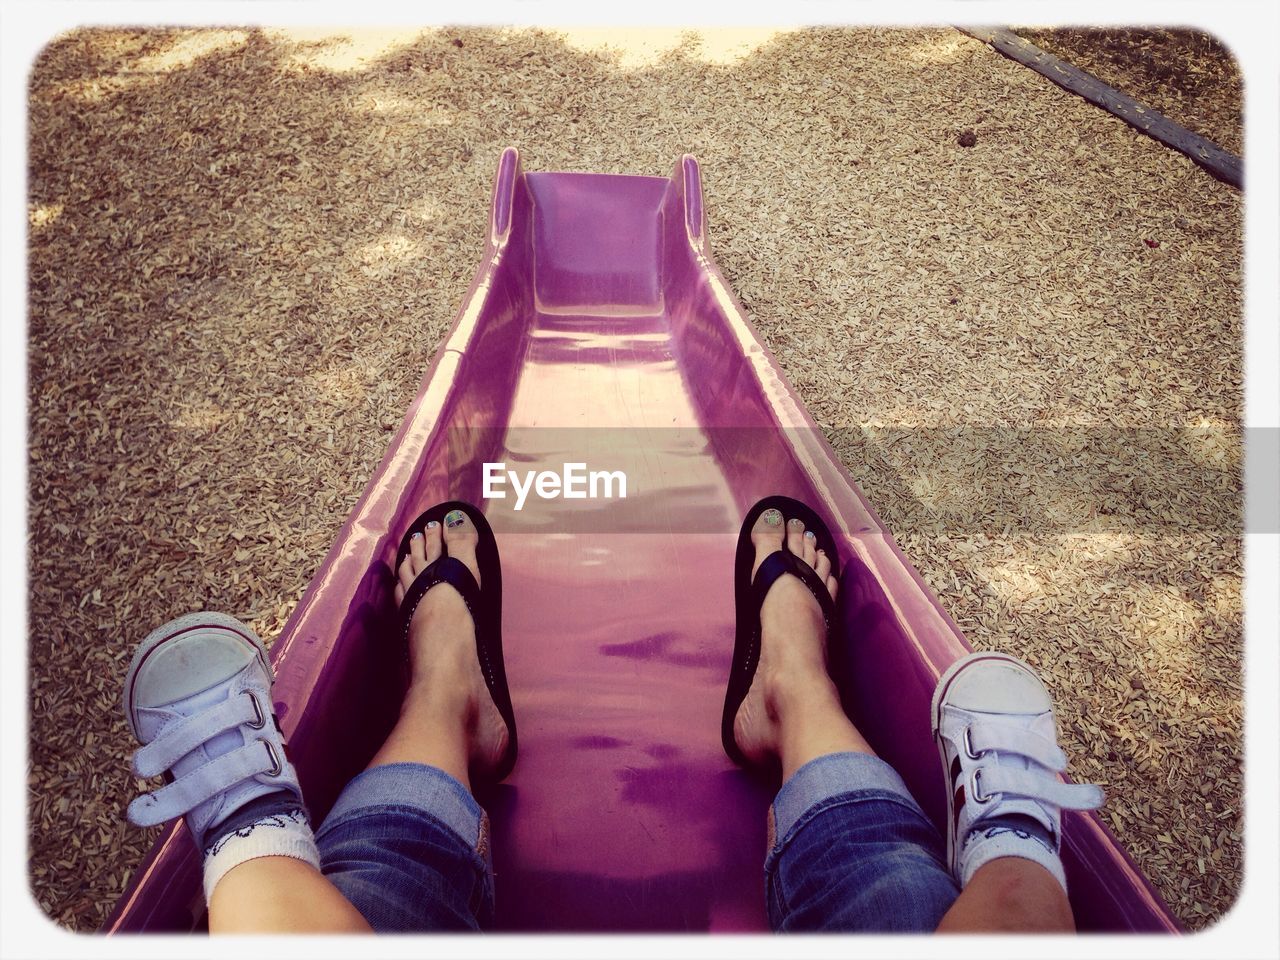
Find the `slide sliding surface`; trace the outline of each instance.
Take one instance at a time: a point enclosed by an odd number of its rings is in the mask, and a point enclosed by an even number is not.
[[[709,253],[697,162],[685,155],[670,178],[523,171],[514,148],[502,156],[494,188],[486,254],[447,342],[441,347],[384,459],[273,649],[276,707],[317,824],[348,779],[362,769],[395,719],[401,688],[390,565],[405,524],[432,503],[457,497],[482,505],[498,538],[503,563],[505,660],[520,734],[520,755],[512,777],[480,797],[491,815],[499,929],[578,931],[749,931],[766,929],[762,870],[771,788],[733,766],[719,745],[720,716],[734,640],[732,566],[740,517],[762,495],[784,494],[806,501],[825,518],[841,547],[841,630],[831,638],[833,664],[848,710],[879,753],[899,770],[927,812],[941,823],[946,799],[927,709],[937,676],[969,648],[856,488],[746,319]],[[1081,929],[1175,930],[1177,923],[1097,816],[1068,814],[1064,860]],[[170,828],[144,863],[106,928],[112,931],[197,929],[202,921],[198,858],[183,828]],[[484,495],[485,463],[499,463],[523,480],[531,472],[598,475],[595,499],[529,494],[521,503],[509,478]]]

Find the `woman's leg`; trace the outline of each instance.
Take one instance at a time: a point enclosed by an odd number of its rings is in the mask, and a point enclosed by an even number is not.
[[[818,604],[797,577],[783,576],[774,583],[761,607],[761,654],[753,684],[735,719],[735,739],[750,762],[780,770],[783,784],[770,811],[766,884],[770,923],[778,931],[931,932],[956,898],[958,890],[942,859],[943,843],[896,773],[880,759],[842,710],[837,690],[827,671],[824,622]],[[786,540],[789,550],[812,565],[834,597],[837,587],[826,556],[819,555],[800,521],[785,523],[778,511],[765,511],[752,530],[757,566]]]
[[[795,577],[783,577],[774,583],[761,610],[761,656],[754,682],[735,721],[735,738],[749,760],[781,769],[783,785],[770,812],[770,850],[766,867],[770,921],[778,930],[1065,932],[1075,929],[1063,883],[1045,864],[1062,871],[1057,859],[1057,803],[1073,802],[1067,795],[1040,798],[1033,807],[1025,799],[1002,809],[1013,813],[994,820],[970,812],[961,820],[962,832],[975,825],[982,835],[964,849],[980,851],[977,868],[950,870],[944,843],[895,772],[881,761],[846,716],[826,668],[824,627],[818,605]],[[1024,664],[1012,672],[1007,664],[982,663],[988,680],[968,683],[968,719],[981,722],[998,737],[1013,714],[995,706],[1015,693],[1034,711],[1028,721],[1038,737],[1051,741],[1054,735],[1048,695]],[[806,559],[825,580],[834,597],[837,585],[798,520],[783,525],[777,512],[763,514],[753,530],[757,566],[786,539],[791,552]],[[1067,789],[1077,801],[1089,803],[1084,785]],[[1036,818],[1047,809],[1047,827]],[[964,804],[962,790],[951,801]]]
[[[459,593],[446,582],[430,588],[417,607],[410,628],[411,682],[396,725],[367,768],[348,785],[317,833],[322,868],[327,878],[378,931],[478,930],[492,924],[493,896],[487,817],[470,792],[472,781],[491,777],[507,749],[507,728],[489,693],[477,660],[474,622]],[[480,580],[476,560],[477,530],[462,511],[446,515],[443,528],[434,522],[411,540],[410,552],[398,572],[397,604],[422,569],[442,554],[442,544]]]
[[[493,774],[506,749],[508,730],[488,691],[476,653],[475,624],[459,592],[445,582],[426,592],[413,615],[410,636],[411,681],[397,724],[371,762],[370,767],[396,763],[419,763],[443,770],[469,790],[472,774],[482,778]],[[444,527],[433,521],[410,541],[410,552],[398,572],[397,605],[420,571],[440,556],[445,543],[450,555],[466,565],[479,584],[480,575],[476,558],[478,531],[461,510],[446,515]]]
[[[780,766],[784,783],[805,763],[829,753],[848,752],[875,753],[843,711],[835,685],[828,674],[822,610],[801,581],[793,576],[784,576],[775,581],[761,607],[761,653],[753,683],[734,720],[735,739],[748,760],[760,766]],[[828,558],[815,548],[815,538],[798,519],[785,522],[779,510],[767,510],[759,517],[751,534],[755,552],[753,575],[765,558],[782,547],[785,538],[789,551],[809,562],[835,598],[838,587]]]

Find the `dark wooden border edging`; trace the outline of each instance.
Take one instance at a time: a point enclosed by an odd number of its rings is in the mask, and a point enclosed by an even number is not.
[[[961,26],[959,30],[990,45],[1000,53],[1028,67],[1066,89],[1105,109],[1142,132],[1187,156],[1204,167],[1216,177],[1238,188],[1243,188],[1243,164],[1240,158],[1146,106],[1004,28],[999,27]]]

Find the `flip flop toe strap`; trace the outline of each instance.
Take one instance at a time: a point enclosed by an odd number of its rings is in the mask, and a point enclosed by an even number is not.
[[[482,627],[478,611],[483,609],[480,600],[481,593],[479,585],[466,565],[456,558],[448,556],[441,556],[424,568],[413,582],[401,603],[402,641],[407,641],[414,612],[422,599],[431,588],[441,583],[446,583],[454,587],[461,596],[474,622],[478,634]],[[405,645],[406,655],[409,648]]]
[[[780,576],[790,574],[796,576],[804,584],[820,605],[826,625],[830,627],[834,610],[834,602],[826,586],[818,576],[815,570],[796,556],[780,548],[765,558],[756,571],[751,587],[757,622],[759,618],[759,612],[770,589]]]
[[[401,604],[402,631],[401,642],[407,659],[409,655],[408,638],[414,612],[426,593],[437,584],[448,583],[459,592],[473,620],[477,641],[477,656],[486,685],[496,704],[499,685],[497,666],[491,656],[490,643],[485,640],[495,623],[481,600],[481,589],[468,567],[456,558],[443,555],[423,569],[410,587]]]

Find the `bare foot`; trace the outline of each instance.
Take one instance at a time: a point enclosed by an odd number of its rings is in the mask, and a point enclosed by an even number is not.
[[[401,715],[420,714],[430,722],[461,726],[466,743],[468,765],[473,777],[484,777],[495,771],[507,748],[508,730],[486,686],[476,653],[475,624],[458,590],[444,582],[431,587],[415,609],[410,628],[411,683]],[[398,606],[417,575],[442,554],[442,543],[447,546],[448,554],[462,562],[481,583],[475,552],[479,533],[463,511],[452,511],[444,517],[444,527],[434,521],[411,538],[410,551],[399,568],[395,597]]]
[[[827,672],[826,630],[820,604],[796,576],[783,575],[773,583],[761,607],[761,654],[753,682],[734,720],[735,741],[749,761],[763,765],[783,760],[784,775],[797,764],[786,762],[783,723],[800,714],[816,717],[834,710],[844,725],[852,729],[840,706],[835,687]],[[755,550],[752,576],[766,557],[782,547],[784,535],[790,552],[814,568],[834,599],[837,593],[837,581],[831,575],[831,560],[816,548],[816,538],[798,518],[784,522],[779,510],[765,510],[757,520],[750,534]]]

